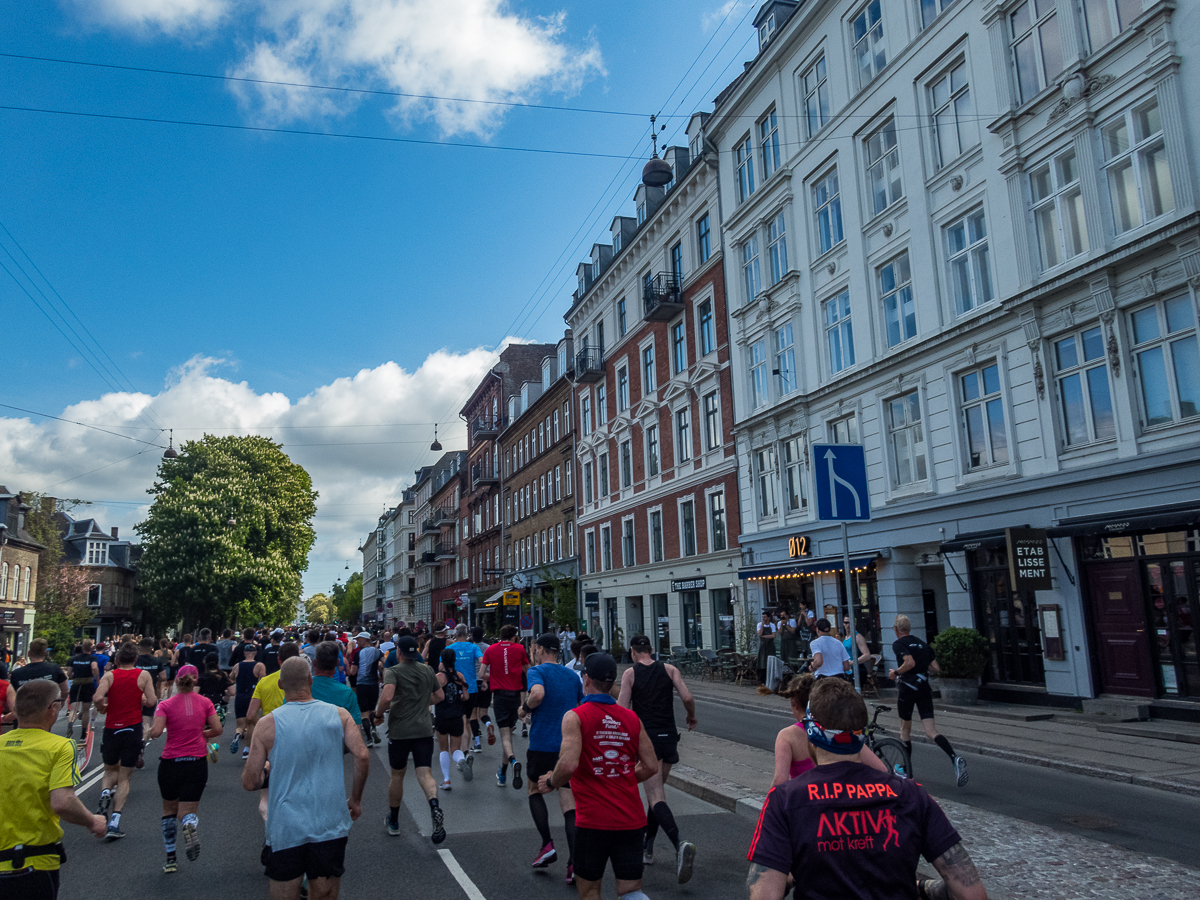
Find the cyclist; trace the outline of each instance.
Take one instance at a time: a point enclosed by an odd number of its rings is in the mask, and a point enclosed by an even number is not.
[[[776,738],[774,750],[775,768],[772,785],[783,784],[813,768],[812,746],[808,740],[804,722],[809,696],[815,681],[811,673],[792,677],[777,693],[789,700],[793,714],[797,720],[795,724],[781,729]],[[888,771],[887,766],[865,745],[859,755],[859,761],[874,769],[884,772]]]

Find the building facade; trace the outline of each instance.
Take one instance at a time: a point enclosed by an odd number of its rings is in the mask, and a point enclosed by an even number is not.
[[[465,503],[467,483],[466,451],[457,451],[449,455],[448,465],[434,473],[431,498],[431,519],[424,524],[419,565],[429,568],[432,572],[433,586],[431,597],[431,611],[432,621],[451,619],[459,621],[463,618],[460,609],[465,609],[463,598],[468,587],[464,561],[460,555],[462,539],[465,529]]]
[[[88,582],[87,605],[94,614],[87,625],[83,626],[83,635],[96,641],[112,639],[126,633],[144,630],[144,609],[138,601],[137,563],[141,555],[141,546],[120,539],[117,527],[106,533],[93,518],[78,520],[61,511],[54,514],[54,520],[62,537],[64,553],[61,565],[78,567],[86,574]]]
[[[35,614],[34,603],[37,591],[39,554],[43,547],[25,529],[25,515],[30,507],[22,501],[20,494],[0,485],[0,557],[0,638],[9,652],[16,656],[25,656],[32,638]]]
[[[636,217],[616,216],[611,225],[611,243],[598,243],[578,270],[578,285],[565,318],[572,331],[575,349],[573,407],[578,432],[575,473],[580,571],[587,629],[606,646],[623,650],[635,633],[652,634],[658,647],[719,648],[732,644],[739,552],[737,461],[732,435],[733,409],[716,157],[702,145],[703,115],[695,115],[688,128],[689,147],[671,147],[664,153],[673,180],[663,187],[638,186],[635,196]]]
[[[811,443],[862,443],[866,452],[873,520],[850,528],[854,602],[868,642],[890,657],[889,625],[897,612],[910,615],[919,634],[954,625],[979,628],[991,648],[985,693],[1067,706],[1102,693],[1185,703],[1200,696],[1194,613],[1200,587],[1200,359],[1196,292],[1200,284],[1200,218],[1196,207],[1197,135],[1185,112],[1200,96],[1196,48],[1200,6],[1159,0],[870,0],[766,4],[758,14],[759,55],[718,98],[703,138],[719,151],[724,243],[731,257],[730,295],[745,584],[751,609],[793,607],[801,600],[839,618],[846,611],[838,526],[816,521]],[[1005,528],[1045,528],[1052,586],[1038,591],[1014,589]]]

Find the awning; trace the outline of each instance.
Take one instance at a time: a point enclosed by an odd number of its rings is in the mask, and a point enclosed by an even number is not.
[[[810,562],[754,569],[740,569],[738,575],[740,579],[750,579],[799,576],[834,573],[841,573],[843,569],[843,561],[841,557],[810,561]],[[870,556],[850,558],[850,567],[852,571],[864,569],[876,559],[876,554]]]
[[[1096,515],[1066,518],[1047,530],[1048,536],[1110,535],[1163,530],[1171,527],[1200,526],[1200,507],[1194,503],[1176,504]]]
[[[959,534],[952,540],[944,542],[939,547],[939,553],[979,550],[977,549],[994,549],[1006,545],[1006,535],[1004,530],[983,532]]]
[[[482,602],[482,607],[489,608],[499,606],[506,589],[501,589]]]

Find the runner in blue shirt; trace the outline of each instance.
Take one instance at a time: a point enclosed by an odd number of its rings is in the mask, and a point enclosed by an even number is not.
[[[477,670],[482,657],[482,653],[477,645],[470,641],[469,630],[465,624],[459,624],[454,631],[455,641],[446,648],[453,650],[456,656],[456,670],[466,678],[469,693],[474,694],[477,689]]]

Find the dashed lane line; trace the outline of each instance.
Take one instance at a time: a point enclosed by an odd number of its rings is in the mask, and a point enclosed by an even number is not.
[[[484,895],[470,878],[455,858],[449,849],[438,849],[438,853],[449,870],[470,900],[486,900]]]

